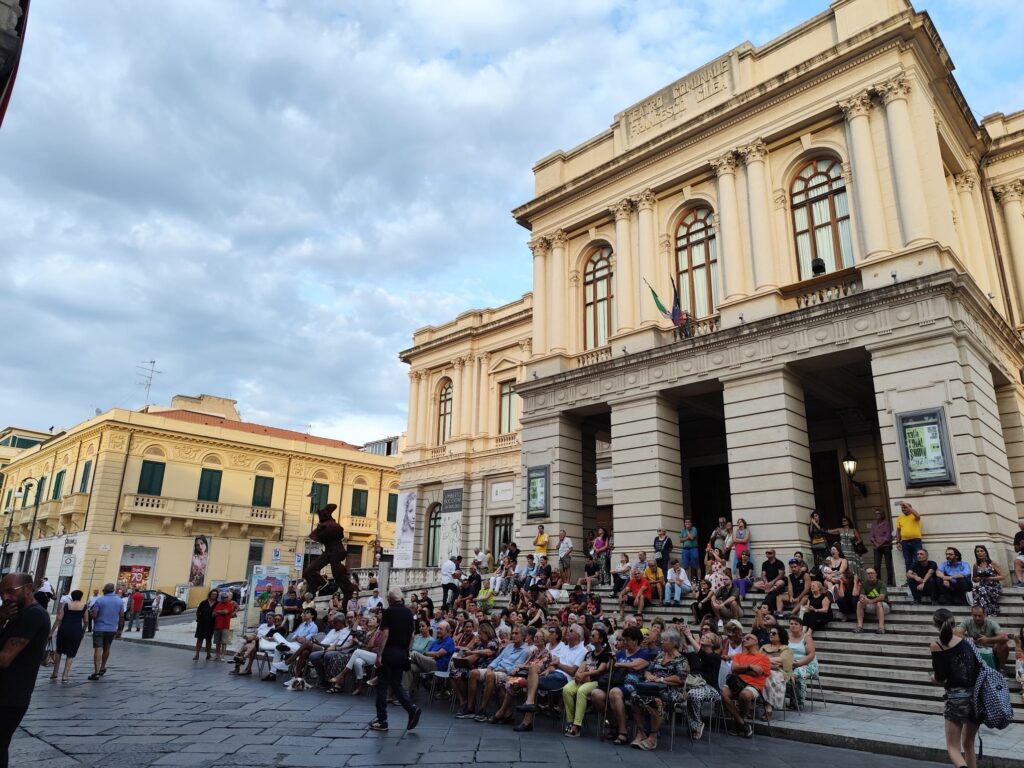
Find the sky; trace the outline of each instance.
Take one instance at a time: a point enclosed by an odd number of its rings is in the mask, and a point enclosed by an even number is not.
[[[66,428],[112,407],[139,408],[146,398],[136,368],[144,361],[157,360],[150,401],[166,404],[175,393],[234,397],[244,419],[360,443],[406,430],[408,368],[397,359],[418,326],[444,323],[469,308],[502,305],[532,290],[529,232],[515,224],[509,211],[532,198],[534,162],[557,149],[568,149],[609,127],[614,114],[744,41],[762,44],[827,8],[827,0],[543,0],[216,0],[162,2],[45,0],[33,3],[21,69],[0,137],[0,275],[6,323],[0,337],[0,425]],[[957,79],[977,117],[1024,108],[1024,68],[1017,65],[1024,24],[1017,0],[935,1],[915,5],[930,12],[955,64]]]

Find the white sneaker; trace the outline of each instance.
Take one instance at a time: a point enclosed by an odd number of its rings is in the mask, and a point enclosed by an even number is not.
[[[693,729],[692,734],[692,738],[696,741],[700,741],[704,731],[705,726],[702,721],[699,726]]]

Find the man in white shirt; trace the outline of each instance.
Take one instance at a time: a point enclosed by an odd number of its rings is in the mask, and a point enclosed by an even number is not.
[[[442,609],[447,610],[458,595],[459,581],[455,577],[458,567],[453,556],[445,561],[440,568],[440,578],[442,590]]]
[[[37,591],[49,595],[53,596],[53,590],[52,586],[46,577],[43,577],[41,585]]]
[[[317,634],[316,615],[315,609],[306,609],[302,614],[303,621],[287,639],[279,633],[272,635],[275,642],[275,660],[271,665],[271,669],[275,672],[288,672],[288,665],[285,659],[290,657],[306,644],[312,642]],[[272,672],[266,679],[275,679]]]
[[[480,548],[474,548],[474,555],[472,560],[472,564],[475,565],[480,572],[486,572],[487,569],[486,564],[486,556]]]
[[[355,647],[355,640],[346,615],[339,611],[333,616],[330,624],[331,628],[321,640],[312,642],[301,651],[295,669],[296,678],[302,679],[307,659],[318,672],[320,681],[323,686],[327,681],[325,666],[327,662],[345,651]],[[350,620],[354,623],[355,617]]]
[[[383,602],[379,595],[379,589],[374,589],[371,596],[368,598],[363,612],[367,614],[382,606]]]
[[[163,594],[157,591],[154,594],[150,610],[156,621],[158,627],[159,618],[162,613],[164,602],[164,598]]]
[[[673,560],[666,576],[666,582],[665,605],[682,605],[682,596],[692,594],[692,585],[687,574],[685,569],[681,567],[679,560]]]
[[[565,641],[557,646],[552,652],[551,663],[542,670],[536,665],[531,665],[527,680],[527,696],[525,702],[516,708],[525,714],[522,721],[516,728],[517,731],[531,730],[536,709],[535,699],[538,690],[558,692],[573,679],[587,652],[579,626],[571,623],[565,630]]]
[[[561,579],[563,583],[567,583],[570,579],[571,561],[571,557],[573,550],[573,542],[567,535],[566,531],[563,529],[559,531],[558,550],[559,566],[561,573]]]
[[[257,652],[261,650],[271,653],[275,650],[275,644],[267,638],[277,632],[282,618],[272,613],[268,613],[265,618],[265,622],[257,627],[256,632],[248,634],[243,637],[241,649],[235,655],[233,661],[236,667],[228,674],[235,674],[241,676],[250,675]],[[241,665],[247,662],[246,667],[243,671]]]

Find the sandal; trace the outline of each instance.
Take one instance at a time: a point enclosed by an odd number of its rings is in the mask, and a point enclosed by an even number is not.
[[[571,738],[577,738],[581,736],[580,729],[576,725],[572,724],[573,725],[568,726],[565,732],[565,736]]]
[[[342,693],[343,689],[341,685],[336,684],[332,684],[327,688],[325,692],[329,694],[338,694]]]
[[[612,741],[612,745],[621,746],[629,744],[628,734],[621,733]]]

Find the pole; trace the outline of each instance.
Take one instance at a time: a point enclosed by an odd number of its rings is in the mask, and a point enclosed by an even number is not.
[[[10,538],[12,532],[13,522],[15,514],[15,510],[12,502],[12,506],[6,511],[9,516],[9,520],[0,552],[0,566],[1,566],[6,555]]]
[[[94,578],[95,571],[96,565],[96,559],[94,556],[92,563],[88,585],[87,590],[87,595],[91,596],[92,586]]]
[[[40,493],[42,489],[41,482],[37,479],[35,485],[36,493],[32,521],[26,549],[24,562],[25,566],[25,573],[29,572],[28,569],[31,562],[30,558],[31,554],[32,544],[40,503]]]

